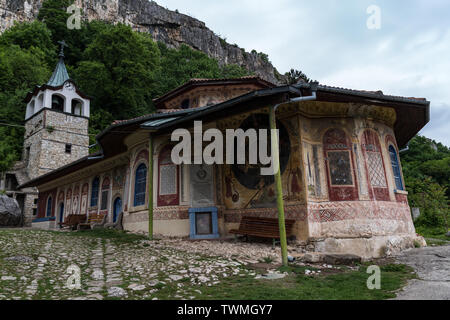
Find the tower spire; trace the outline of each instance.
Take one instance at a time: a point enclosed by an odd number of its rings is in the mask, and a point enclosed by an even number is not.
[[[52,75],[50,79],[46,84],[53,87],[57,87],[62,85],[66,81],[70,78],[67,71],[64,61],[64,47],[68,47],[68,46],[63,39],[62,41],[58,41],[58,44],[60,44],[59,60]]]
[[[60,46],[60,51],[59,56],[60,58],[64,58],[64,47],[68,47],[68,46],[64,40],[60,41],[58,41],[58,45],[59,43],[61,47]]]

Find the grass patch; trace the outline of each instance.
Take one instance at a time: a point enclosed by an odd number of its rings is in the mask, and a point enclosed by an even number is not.
[[[438,239],[443,240],[450,241],[450,237],[446,237],[447,232],[445,228],[433,228],[421,226],[417,226],[416,228],[416,232],[426,238]]]
[[[433,239],[426,238],[427,245],[430,246],[440,246],[449,245],[450,242],[445,240]]]
[[[200,288],[202,294],[196,299],[247,300],[361,300],[379,300],[393,298],[396,296],[394,292],[405,285],[407,280],[414,277],[413,269],[404,265],[386,265],[381,268],[381,290],[369,290],[367,287],[367,281],[370,275],[366,271],[366,266],[361,266],[358,271],[349,271],[337,274],[316,276],[305,276],[303,267],[288,269],[296,274],[291,274],[284,279],[276,280],[254,279],[254,277],[248,276],[223,280],[219,286],[205,287]]]
[[[309,266],[298,266],[290,265],[288,266],[283,266],[279,268],[278,267],[278,271],[284,273],[284,272],[297,274],[304,275],[306,270],[314,271],[318,271],[320,269]]]

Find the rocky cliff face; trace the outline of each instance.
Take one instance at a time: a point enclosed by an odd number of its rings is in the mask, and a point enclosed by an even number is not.
[[[177,47],[184,44],[201,51],[218,60],[220,64],[236,64],[246,68],[251,72],[269,81],[277,83],[276,70],[268,60],[254,52],[249,53],[238,47],[227,43],[221,39],[202,22],[189,16],[165,9],[155,2],[146,0],[75,0],[76,4],[81,8],[86,20],[101,20],[125,23],[140,31],[151,33],[155,40],[164,42],[170,47]],[[43,0],[0,0],[0,33],[13,25],[14,21],[30,21],[35,19],[42,4]]]

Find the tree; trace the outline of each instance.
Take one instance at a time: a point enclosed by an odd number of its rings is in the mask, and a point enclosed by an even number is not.
[[[155,84],[155,74],[159,67],[159,61],[160,55],[158,47],[148,34],[142,34],[132,31],[130,27],[122,24],[114,25],[109,25],[100,31],[92,42],[88,46],[83,54],[83,59],[74,70],[74,77],[83,92],[93,97],[92,104],[94,112],[100,109],[107,110],[115,119],[123,119],[130,118],[152,112],[153,107],[152,100]]]
[[[185,83],[193,78],[216,78],[220,77],[220,69],[217,61],[208,57],[206,54],[192,49],[186,45],[182,45],[178,50],[174,49],[170,49],[162,43],[158,43],[161,54],[161,67],[157,76],[158,80],[157,95],[161,95]]]
[[[285,78],[284,80],[285,84],[290,85],[292,85],[297,83],[300,81],[306,82],[307,83],[311,81],[303,72],[295,69],[291,69],[289,72],[285,73]]]
[[[402,153],[402,164],[405,180],[412,179],[425,179],[427,176],[433,178],[433,181],[442,185],[447,191],[447,197],[450,197],[450,149],[440,143],[422,136],[416,136],[410,141],[408,151]]]
[[[0,46],[7,46],[16,45],[23,49],[39,48],[44,54],[46,63],[49,65],[53,64],[56,57],[56,47],[52,41],[51,32],[44,23],[37,21],[29,23],[15,23],[15,25],[3,33],[0,38]]]
[[[249,72],[245,69],[235,64],[232,64],[228,65],[224,65],[221,69],[221,77],[226,78],[238,78],[246,76],[250,75],[249,74]]]
[[[410,193],[409,196],[409,200],[411,207],[415,207],[420,208],[421,214],[416,224],[428,227],[442,229],[445,233],[448,228],[449,210],[448,203],[448,199],[446,196],[446,189],[433,181],[430,177],[423,179],[410,179],[407,183],[407,188]]]
[[[44,22],[51,31],[52,35],[52,39],[54,43],[61,40],[68,40],[70,31],[67,27],[67,21],[71,15],[67,12],[67,8],[74,3],[74,0],[45,0],[42,4],[37,17],[39,21]]]
[[[23,101],[28,91],[36,85],[41,84],[50,76],[50,72],[45,62],[45,55],[40,49],[33,47],[27,50],[22,49],[17,45],[10,45],[6,46],[0,46],[0,146],[0,171],[4,171],[10,167],[12,163],[20,158],[22,147],[24,130],[23,125],[25,110],[25,104]]]

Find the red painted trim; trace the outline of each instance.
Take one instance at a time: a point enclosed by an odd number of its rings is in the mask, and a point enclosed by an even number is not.
[[[64,201],[65,199],[64,191],[60,191],[58,198],[58,202]]]
[[[148,149],[143,149],[145,150],[141,150],[137,156],[134,162],[134,168],[136,168],[137,163],[143,159],[145,159],[145,161],[148,168],[149,156],[149,154]]]
[[[103,178],[103,181],[101,190],[105,190],[105,189],[109,188],[110,184],[110,181],[109,176],[107,176]]]
[[[82,195],[87,195],[89,190],[89,184],[87,183],[85,183],[82,188]]]
[[[398,151],[398,146],[395,138],[391,135],[387,135],[385,139],[386,145],[388,148],[390,143],[391,144],[396,148],[397,153],[398,155],[399,149]]]
[[[368,188],[369,196],[371,200],[386,201],[390,201],[388,182],[386,174],[386,169],[383,157],[380,140],[376,132],[368,129],[364,131],[361,141],[361,146],[364,157],[364,164],[366,171],[366,176]],[[374,145],[377,149],[374,151],[370,151],[373,152],[378,153],[382,161],[384,178],[385,178],[386,187],[375,187],[371,185],[370,175],[368,165],[367,163],[368,159],[367,149],[366,145]]]
[[[56,188],[49,191],[39,193],[38,200],[38,211],[37,218],[46,218],[47,204],[48,199],[51,195],[52,199],[52,208],[50,216],[53,217],[55,216],[55,208],[57,201],[57,190]]]

